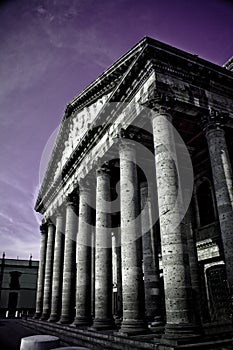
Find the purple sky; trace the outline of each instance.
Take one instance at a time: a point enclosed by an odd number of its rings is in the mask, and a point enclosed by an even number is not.
[[[33,210],[39,184],[39,167],[42,151],[48,139],[61,120],[66,104],[89,83],[144,36],[149,36],[221,65],[233,54],[233,2],[221,0],[179,0],[36,0],[0,1],[0,138],[1,142],[0,155],[0,254],[5,250],[7,258],[28,258],[31,252],[36,260],[39,255],[39,221]]]

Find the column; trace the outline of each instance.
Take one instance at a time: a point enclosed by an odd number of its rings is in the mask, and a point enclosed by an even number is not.
[[[116,246],[116,262],[117,266],[116,270],[117,276],[117,308],[118,312],[116,320],[115,319],[116,325],[118,322],[118,326],[121,322],[123,309],[122,298],[122,274],[121,255],[121,240],[120,233],[121,235],[120,228],[118,228],[117,227],[115,236],[116,242],[115,240]]]
[[[41,317],[43,308],[43,299],[44,287],[45,269],[46,257],[47,237],[47,228],[45,224],[42,224],[40,227],[41,234],[40,249],[40,258],[38,274],[37,286],[36,303],[36,311],[34,317],[34,318],[38,319]]]
[[[156,175],[159,211],[161,242],[164,281],[166,314],[166,322],[164,338],[168,340],[170,338],[175,341],[183,337],[187,338],[192,337],[196,330],[192,301],[192,294],[190,272],[186,233],[183,222],[180,222],[180,213],[182,210],[182,198],[177,198],[179,185],[179,174],[176,165],[176,147],[173,133],[172,118],[168,109],[158,106],[156,110],[152,114],[152,125],[155,155]]]
[[[159,278],[159,263],[157,242],[155,242],[154,235],[154,222],[152,218],[152,201],[151,196],[152,188],[147,188],[152,186],[152,184],[148,184],[145,180],[144,182],[140,183],[140,190],[141,212],[142,236],[143,257],[144,273],[144,280],[145,302],[145,315],[148,322],[152,322],[154,327],[156,325],[161,325],[160,299]]]
[[[228,283],[232,294],[233,284],[233,233],[233,187],[232,170],[227,147],[225,137],[224,131],[221,124],[221,115],[216,112],[206,118],[206,123],[204,127],[206,137],[208,145],[214,185],[219,220],[225,260]]]
[[[92,236],[91,213],[91,192],[88,184],[83,181],[79,183],[79,222],[77,240],[77,267],[76,290],[76,316],[74,324],[77,326],[88,326],[91,322],[91,291],[92,293],[91,284],[91,280],[92,276],[91,272],[91,256]]]
[[[64,239],[65,235],[64,228],[64,215],[59,211],[56,216],[56,225],[55,242],[54,255],[53,272],[52,293],[51,310],[51,314],[49,320],[50,322],[54,322],[58,321],[60,317],[61,307],[62,282],[63,272],[63,268],[64,246]]]
[[[43,306],[43,310],[41,318],[41,320],[45,320],[49,318],[51,310],[51,302],[52,286],[53,270],[54,248],[55,231],[55,227],[51,220],[49,220],[48,225],[48,231],[47,248],[46,255],[45,274],[44,287]]]
[[[110,213],[108,213],[111,203],[110,184],[110,176],[108,167],[106,166],[97,170],[96,206],[96,239],[95,262],[95,317],[93,325],[94,329],[105,329],[113,327],[112,306],[112,251],[111,244],[112,240],[111,233],[111,218]]]
[[[196,242],[195,234],[193,229],[194,221],[193,212],[194,208],[193,207],[193,203],[191,202],[188,210],[184,219],[187,226],[187,243],[189,256],[189,260],[191,277],[191,281],[193,296],[193,300],[195,307],[194,309],[196,317],[196,322],[200,324],[201,322],[202,317],[201,302],[201,290],[199,270],[197,253]]]
[[[91,256],[91,312],[92,318],[94,317],[95,303],[95,235],[95,227],[93,227],[92,230],[92,237]],[[93,214],[92,222],[92,226],[96,225],[95,224],[95,215]]]
[[[77,197],[73,195],[69,195],[66,200],[66,213],[65,236],[64,261],[63,270],[62,300],[62,307],[61,314],[60,323],[67,324],[72,323],[74,318],[75,296],[75,291],[76,269],[76,242],[78,227],[78,216],[76,211],[77,201]]]
[[[137,219],[139,212],[139,197],[135,148],[133,142],[122,138],[120,145],[120,187],[121,219],[121,247],[122,269],[122,281],[123,303],[123,319],[120,331],[124,333],[135,333],[140,332],[146,329],[144,318],[144,292],[142,268],[142,248],[141,239],[140,220]]]

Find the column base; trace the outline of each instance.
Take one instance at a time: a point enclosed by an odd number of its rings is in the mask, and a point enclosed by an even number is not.
[[[87,317],[76,317],[74,321],[73,325],[77,327],[87,327],[91,325],[92,321],[92,319]]]
[[[149,326],[152,327],[159,327],[164,326],[164,322],[161,317],[162,316],[157,316],[155,317],[151,320],[148,321]]]
[[[91,329],[96,330],[106,330],[115,329],[115,324],[113,319],[112,318],[106,319],[108,318],[104,319],[100,319],[96,318],[95,320],[94,318],[93,326],[92,324]]]
[[[123,319],[121,327],[119,331],[119,333],[132,335],[137,334],[146,333],[148,332],[148,328],[145,321],[143,320],[125,320]]]
[[[41,312],[36,312],[33,317],[35,319],[40,319],[41,315]]]
[[[51,314],[49,320],[48,318],[48,322],[58,322],[59,320],[59,316],[56,314]]]
[[[114,318],[114,322],[117,328],[120,328],[122,323],[122,317],[117,316],[115,317]]]
[[[48,319],[50,315],[49,313],[42,313],[42,317],[41,315],[40,319],[42,321],[48,320]]]
[[[61,316],[60,320],[59,321],[60,324],[69,324],[73,323],[74,319],[69,316]]]
[[[150,330],[151,331],[157,335],[159,337],[161,337],[164,333],[165,326],[164,322],[163,322],[161,317],[155,317],[153,321],[149,322],[148,327]]]
[[[200,338],[200,328],[194,325],[190,324],[166,324],[165,327],[165,331],[164,335],[162,335],[160,343],[164,345],[176,345],[189,344],[197,342]]]

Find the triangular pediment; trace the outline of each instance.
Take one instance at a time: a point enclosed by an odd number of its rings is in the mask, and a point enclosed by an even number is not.
[[[40,191],[35,208],[38,211],[43,212],[43,205],[45,197],[49,197],[51,192],[57,185],[60,175],[68,166],[73,157],[77,157],[77,150],[81,143],[80,152],[83,152],[86,140],[86,136],[90,131],[94,122],[98,119],[108,102],[125,102],[137,94],[139,102],[143,94],[143,85],[147,84],[146,91],[148,95],[151,86],[153,85],[153,79],[148,83],[149,76],[154,73],[166,71],[167,74],[171,76],[175,74],[182,80],[189,79],[191,67],[200,67],[202,77],[205,73],[203,66],[205,65],[206,75],[211,70],[217,76],[219,69],[224,76],[224,69],[180,50],[146,37],[116,62],[68,104],[58,134],[54,147]],[[197,76],[197,68],[194,68],[193,77]],[[180,90],[184,89],[185,84],[181,83]],[[168,85],[166,81],[161,84]]]

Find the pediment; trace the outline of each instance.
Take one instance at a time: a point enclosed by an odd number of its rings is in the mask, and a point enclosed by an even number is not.
[[[232,82],[233,75],[229,76],[225,69],[203,60],[195,57],[192,55],[149,38],[145,38],[127,53],[99,77],[91,84],[68,105],[62,121],[52,154],[40,191],[35,208],[37,211],[44,212],[43,206],[44,198],[49,198],[54,188],[56,188],[59,176],[79,146],[83,141],[91,126],[99,116],[101,110],[106,106],[108,102],[125,102],[135,97],[135,102],[141,103],[149,98],[152,89],[158,89],[160,83],[162,91],[163,86],[169,86],[171,92],[177,99],[181,98],[189,104],[191,96],[197,106],[201,106],[201,87],[190,93],[190,86],[196,85],[196,79],[204,79],[203,63],[205,66],[205,75],[211,71],[217,82],[217,77],[222,75],[224,79],[228,80]],[[184,68],[184,62],[188,65]]]

